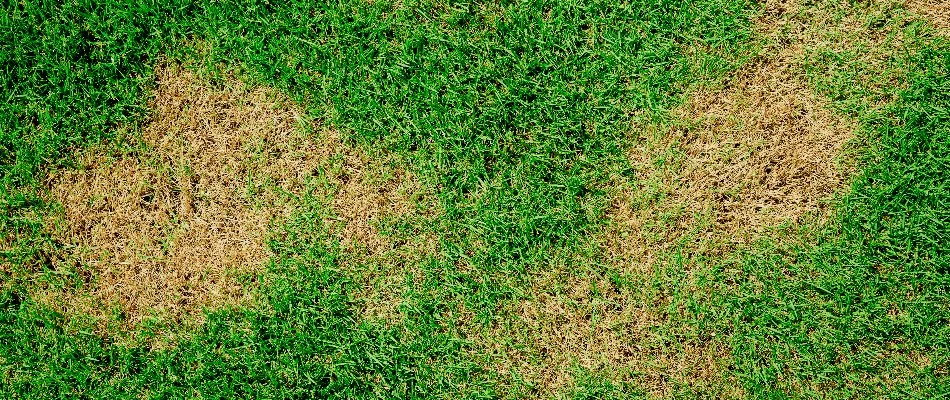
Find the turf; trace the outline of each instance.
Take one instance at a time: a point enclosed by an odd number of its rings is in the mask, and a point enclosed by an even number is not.
[[[947,305],[948,225],[946,205],[946,128],[948,57],[946,38],[934,37],[928,27],[907,20],[901,9],[870,6],[857,18],[879,41],[854,37],[862,33],[836,33],[856,42],[843,53],[820,47],[813,54],[812,76],[817,88],[836,101],[842,112],[851,113],[863,122],[863,139],[870,142],[860,160],[863,167],[841,205],[839,219],[813,248],[790,250],[767,246],[742,261],[740,281],[744,281],[735,293],[737,336],[733,337],[752,392],[768,398],[791,392],[806,396],[901,398],[931,398],[946,395],[948,388]],[[897,48],[884,58],[873,46],[883,42]],[[838,9],[838,19],[855,11]]]
[[[765,48],[754,24],[767,6],[744,0],[445,2],[110,1],[6,2],[0,20],[0,74],[5,100],[0,106],[0,277],[0,393],[9,398],[538,398],[742,397],[765,398],[938,397],[950,393],[950,292],[950,157],[950,42],[899,4],[811,2],[788,12],[811,24],[810,15],[831,15],[821,22],[857,21],[867,34],[832,29],[806,51],[803,69],[812,88],[841,114],[859,121],[857,172],[831,220],[805,223],[722,255],[693,254],[687,238],[665,249],[650,276],[631,277],[600,260],[595,238],[608,222],[613,182],[638,176],[627,155],[640,142],[639,127],[663,120],[697,88],[719,87]],[[134,142],[149,114],[147,106],[160,60],[182,60],[214,82],[216,72],[237,70],[248,83],[275,87],[306,108],[310,120],[339,132],[346,143],[397,161],[430,193],[438,213],[383,222],[380,231],[396,244],[421,236],[437,238],[437,251],[407,260],[395,320],[363,318],[368,273],[379,266],[350,254],[333,224],[333,191],[311,191],[301,196],[295,215],[274,228],[270,259],[255,304],[207,311],[206,322],[193,330],[144,324],[133,337],[98,333],[90,316],[68,315],[32,297],[38,287],[77,291],[96,284],[81,265],[62,265],[63,244],[46,233],[44,219],[59,206],[44,194],[50,172],[74,167],[77,152],[98,145],[119,149]],[[537,299],[539,278],[552,271],[570,278],[611,277],[609,290],[646,292],[661,319],[640,346],[673,354],[703,341],[728,354],[723,367],[701,383],[688,375],[667,375],[656,389],[635,366],[550,365],[531,333],[518,324],[520,305]],[[334,170],[314,171],[314,186],[333,181]],[[170,343],[157,347],[150,338],[170,336]]]

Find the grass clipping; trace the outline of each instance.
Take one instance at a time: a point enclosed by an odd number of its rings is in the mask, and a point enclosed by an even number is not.
[[[251,87],[231,77],[217,86],[180,67],[170,66],[157,69],[157,89],[150,105],[153,114],[143,130],[140,147],[114,156],[97,148],[80,156],[78,169],[59,171],[47,181],[50,195],[63,206],[63,221],[52,228],[54,238],[66,245],[69,259],[88,271],[90,290],[79,293],[63,292],[46,293],[49,301],[67,313],[82,312],[95,316],[113,312],[122,323],[136,325],[148,318],[174,322],[207,308],[218,308],[248,300],[248,286],[269,257],[267,241],[270,224],[292,210],[278,193],[299,192],[328,150],[302,136],[303,114],[289,99],[266,87]]]

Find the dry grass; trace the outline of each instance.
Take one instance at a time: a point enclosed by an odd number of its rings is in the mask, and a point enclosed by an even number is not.
[[[407,278],[417,282],[423,277],[419,265],[425,258],[436,256],[438,239],[428,224],[437,219],[439,212],[432,194],[428,191],[390,155],[374,154],[350,149],[331,158],[328,164],[328,178],[333,188],[332,205],[335,216],[334,234],[342,247],[344,258],[340,260],[342,267],[348,269],[357,278],[361,288],[354,296],[362,302],[362,317],[386,323],[395,323],[403,317],[399,310]],[[396,228],[401,225],[408,226],[409,232],[402,232]]]
[[[733,242],[747,242],[765,229],[788,222],[799,222],[805,216],[827,212],[825,201],[841,188],[847,173],[836,160],[846,141],[852,137],[855,124],[831,112],[824,103],[814,96],[801,75],[794,71],[795,59],[802,53],[793,47],[784,49],[774,57],[751,65],[739,73],[723,90],[695,92],[685,106],[677,110],[676,119],[686,122],[675,126],[659,140],[668,141],[676,169],[648,173],[664,174],[670,178],[667,201],[682,205],[685,210],[679,223],[684,228],[697,226],[696,216],[710,215],[710,221],[697,232],[708,238],[716,237]],[[642,171],[650,171],[653,163],[636,165]],[[617,210],[629,209],[622,201]],[[644,155],[635,155],[635,160],[644,159]]]
[[[434,252],[434,239],[424,234],[394,245],[379,228],[414,211],[422,189],[411,175],[395,167],[395,161],[380,154],[368,154],[344,142],[336,131],[309,132],[312,127],[299,107],[272,88],[250,86],[229,75],[217,85],[173,64],[157,69],[157,89],[150,105],[153,114],[143,130],[140,147],[115,156],[102,147],[81,154],[78,169],[59,171],[46,182],[52,198],[63,205],[64,213],[50,228],[55,239],[67,244],[67,263],[81,266],[90,281],[84,290],[42,290],[35,296],[68,315],[91,315],[104,322],[117,319],[126,330],[150,319],[168,323],[199,322],[202,309],[226,307],[249,302],[254,285],[271,253],[266,243],[272,228],[292,216],[304,191],[319,191],[331,201],[333,233],[348,256],[346,265],[363,268],[367,316],[391,320],[399,303],[398,277],[406,271],[401,267]],[[310,185],[313,176],[327,176],[330,185]]]
[[[674,294],[651,287],[649,276],[624,275],[630,282],[621,286],[603,274],[591,272],[571,273],[549,269],[537,279],[530,295],[513,314],[519,316],[518,321],[496,327],[490,337],[502,337],[513,342],[498,347],[492,360],[492,367],[504,382],[524,381],[533,386],[534,393],[543,398],[563,396],[576,385],[577,371],[588,371],[615,382],[628,382],[655,398],[664,398],[701,393],[718,398],[739,398],[742,394],[734,378],[726,376],[731,350],[715,334],[690,325],[670,325],[670,320],[687,317],[682,305],[672,305]],[[688,291],[696,282],[691,278],[684,285]]]
[[[716,90],[702,88],[695,91],[684,105],[674,111],[673,122],[669,128],[640,137],[649,146],[632,148],[631,160],[641,173],[640,182],[656,182],[658,177],[665,202],[679,205],[683,211],[675,224],[683,231],[692,232],[705,239],[724,240],[733,244],[746,243],[766,229],[790,222],[796,223],[806,216],[826,214],[828,198],[841,188],[850,172],[838,157],[847,141],[852,138],[857,124],[831,111],[828,104],[813,93],[802,68],[807,48],[815,44],[817,33],[806,28],[808,24],[793,20],[790,14],[799,8],[794,1],[767,2],[759,30],[774,37],[760,57],[728,79],[723,88]],[[633,226],[642,225],[642,217],[657,213],[649,206],[645,207],[628,196],[619,199],[615,221],[633,221]],[[800,25],[780,33],[778,27],[796,23]],[[648,212],[631,218],[627,214],[637,209]],[[657,149],[661,150],[662,165],[655,156]]]
[[[950,3],[945,0],[908,0],[904,3],[909,10],[926,18],[936,28],[942,33],[950,33]]]
[[[101,148],[86,152],[79,161],[80,168],[54,174],[47,183],[53,198],[64,206],[64,223],[54,230],[54,236],[71,245],[71,257],[90,268],[95,282],[88,293],[54,293],[68,314],[83,311],[95,315],[117,308],[127,326],[136,326],[149,316],[175,323],[204,309],[222,307],[247,301],[250,291],[240,277],[258,274],[270,254],[265,243],[271,222],[291,211],[272,194],[261,186],[270,181],[286,190],[298,190],[316,166],[321,154],[312,150],[316,145],[300,135],[304,122],[301,111],[292,102],[267,87],[249,87],[233,77],[217,87],[178,66],[168,66],[157,69],[157,89],[150,105],[153,115],[142,131],[142,148],[113,157]]]
[[[513,382],[522,381],[531,386],[531,393],[540,398],[564,398],[575,385],[578,371],[588,371],[615,382],[626,381],[656,397],[669,397],[677,393],[705,393],[727,398],[740,397],[734,382],[724,381],[721,376],[728,364],[729,350],[697,328],[685,326],[669,330],[665,326],[670,318],[668,306],[671,294],[655,290],[647,284],[619,285],[604,274],[593,271],[573,272],[548,267],[537,279],[529,300],[524,301],[512,313],[518,317],[516,321],[496,326],[490,336],[506,338],[512,342],[495,346],[492,368],[503,381]]]
[[[700,300],[709,295],[700,288],[701,258],[722,257],[777,227],[829,216],[829,199],[844,186],[852,169],[839,157],[856,129],[856,123],[834,112],[810,87],[802,66],[806,52],[819,42],[820,14],[810,15],[808,22],[794,19],[795,2],[768,2],[758,31],[770,41],[759,57],[729,78],[721,89],[697,88],[684,104],[674,111],[670,122],[641,127],[629,157],[639,176],[618,181],[605,232],[597,238],[602,256],[628,284],[619,286],[596,270],[571,274],[552,267],[537,279],[529,300],[522,303],[522,326],[504,335],[523,330],[530,332],[520,339],[527,349],[512,358],[526,360],[520,365],[509,366],[529,381],[538,382],[542,393],[558,393],[573,383],[573,365],[618,380],[632,381],[655,397],[670,397],[683,391],[727,398],[742,397],[741,390],[725,371],[731,353],[725,340],[691,325],[673,324],[687,313],[672,301],[672,294],[655,290],[651,282],[675,252],[682,252],[686,276],[679,283],[681,290]]]

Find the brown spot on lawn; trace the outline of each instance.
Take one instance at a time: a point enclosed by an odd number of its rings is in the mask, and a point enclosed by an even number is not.
[[[855,124],[831,111],[826,104],[814,95],[794,66],[795,48],[790,48],[769,59],[754,63],[742,71],[722,90],[696,92],[684,106],[676,111],[683,123],[673,127],[666,137],[679,160],[670,192],[672,201],[685,206],[685,218],[707,214],[712,218],[703,228],[705,235],[716,235],[731,242],[747,242],[765,229],[789,222],[796,223],[806,216],[826,213],[829,198],[843,186],[847,173],[837,158],[846,142],[853,137]]]
[[[610,222],[603,238],[604,248],[610,259],[622,260],[624,271],[639,274],[650,271],[660,255],[685,244],[692,254],[726,254],[776,227],[829,216],[831,198],[845,186],[854,167],[842,155],[857,128],[855,121],[832,110],[829,103],[814,93],[802,67],[807,47],[814,44],[814,32],[806,30],[790,37],[773,26],[800,23],[793,18],[799,8],[794,2],[772,1],[765,4],[766,11],[759,29],[771,39],[760,55],[727,79],[722,88],[699,87],[693,91],[683,105],[672,111],[669,121],[643,126],[628,156],[637,177],[618,181],[614,202],[608,211]]]
[[[51,228],[54,238],[67,244],[68,258],[88,268],[93,277],[88,293],[47,293],[40,295],[67,313],[80,311],[99,316],[119,310],[122,324],[133,327],[151,317],[170,323],[201,315],[201,310],[237,304],[248,300],[257,275],[270,255],[266,242],[271,223],[287,216],[293,209],[276,191],[299,192],[328,150],[304,134],[305,118],[297,105],[271,88],[248,85],[230,76],[216,85],[176,65],[157,68],[157,88],[149,105],[153,113],[143,128],[140,147],[120,152],[99,148],[83,153],[78,160],[79,168],[57,171],[47,181],[50,195],[64,207],[61,223]]]
[[[328,234],[343,247],[342,267],[351,269],[366,291],[356,296],[364,300],[366,317],[389,320],[397,318],[402,288],[400,279],[412,275],[411,264],[435,252],[433,236],[424,228],[395,242],[385,230],[399,224],[421,224],[435,212],[418,182],[391,156],[382,151],[366,152],[331,130],[315,130],[298,105],[272,88],[247,84],[230,75],[215,83],[177,65],[157,68],[157,87],[150,105],[153,114],[143,128],[139,147],[122,151],[100,147],[80,154],[79,168],[57,171],[46,182],[52,198],[63,206],[64,212],[49,227],[55,239],[67,245],[67,261],[89,274],[89,290],[41,291],[35,297],[67,314],[92,315],[104,323],[117,315],[124,330],[153,318],[165,323],[199,321],[203,310],[247,304],[271,254],[267,242],[273,230],[296,215],[302,194],[329,200]],[[418,213],[416,220],[406,215]]]
[[[361,317],[387,323],[397,323],[402,317],[399,308],[408,281],[417,282],[423,277],[418,265],[436,254],[438,240],[430,224],[438,219],[439,211],[434,196],[392,154],[372,153],[352,149],[329,157],[327,165],[328,177],[333,189],[331,205],[334,213],[333,230],[343,249],[340,265],[351,272],[360,288],[353,296],[361,302]],[[349,148],[341,144],[340,148]]]
[[[769,40],[759,56],[734,73],[719,88],[697,87],[665,121],[640,125],[628,155],[635,177],[618,177],[612,188],[613,202],[607,211],[609,222],[594,244],[600,256],[578,256],[576,262],[601,258],[608,266],[566,273],[555,267],[537,277],[528,299],[521,304],[521,323],[499,335],[517,335],[521,330],[523,347],[510,348],[515,365],[500,368],[514,370],[539,386],[539,393],[560,394],[574,384],[573,365],[616,382],[627,382],[661,399],[699,393],[720,398],[743,397],[739,383],[727,372],[732,360],[728,340],[691,322],[686,303],[712,301],[714,289],[705,277],[710,259],[720,260],[759,237],[781,227],[821,220],[831,214],[830,200],[845,187],[852,168],[842,154],[855,136],[856,122],[837,113],[811,87],[803,67],[807,53],[827,43],[817,33],[828,16],[812,9],[802,15],[797,2],[767,1],[758,31]],[[844,18],[842,24],[859,24],[860,18]],[[613,282],[611,274],[623,283]]]
[[[631,152],[632,165],[640,172],[638,186],[619,197],[613,214],[642,227],[652,224],[642,219],[655,215],[668,215],[668,219],[657,225],[669,227],[672,232],[658,232],[663,242],[682,232],[730,243],[747,243],[767,229],[787,223],[796,223],[807,217],[827,214],[829,200],[844,184],[851,171],[840,158],[846,143],[854,137],[855,122],[831,110],[829,103],[814,93],[807,80],[802,66],[806,52],[816,39],[805,27],[791,28],[783,32],[775,27],[804,23],[793,19],[799,7],[794,1],[771,1],[766,3],[759,30],[775,37],[759,56],[726,80],[722,89],[697,88],[683,105],[673,111],[670,124],[645,129],[640,139],[646,146],[635,146]],[[656,210],[656,198],[663,198],[664,210]],[[643,192],[653,193],[654,197],[644,199]],[[645,212],[630,218],[639,209]]]
[[[573,271],[557,268],[548,268],[537,277],[529,300],[523,302],[511,313],[517,316],[516,322],[499,324],[492,336],[503,337],[523,345],[513,346],[498,346],[492,367],[504,381],[524,380],[534,386],[533,393],[542,398],[556,397],[574,389],[578,370],[588,371],[614,382],[633,381],[636,387],[658,397],[670,397],[684,388],[700,393],[716,393],[721,398],[738,397],[734,382],[724,381],[721,376],[728,364],[729,348],[718,346],[718,341],[703,338],[700,328],[685,326],[663,331],[669,311],[665,310],[670,295],[645,287],[618,285],[601,271]]]
[[[908,0],[905,5],[910,11],[919,15],[925,18],[936,28],[943,33],[950,33],[950,2],[943,0]]]

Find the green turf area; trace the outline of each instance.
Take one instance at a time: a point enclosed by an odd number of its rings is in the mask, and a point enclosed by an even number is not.
[[[601,259],[595,237],[607,223],[613,182],[639,179],[626,154],[641,143],[638,127],[664,121],[696,88],[717,88],[767,48],[754,25],[765,7],[751,0],[537,1],[478,3],[446,1],[225,1],[81,0],[56,2],[7,1],[0,16],[0,180],[0,396],[10,398],[645,398],[655,395],[636,367],[549,366],[533,344],[540,339],[519,325],[521,303],[534,300],[539,279],[552,271],[574,278],[609,277],[613,290],[663,298],[653,305],[664,318],[645,338],[629,337],[629,345],[674,355],[683,346],[710,343],[730,354],[722,368],[699,383],[688,376],[666,377],[664,397],[833,398],[937,398],[950,394],[950,41],[894,2],[810,2],[789,13],[808,24],[812,14],[830,15],[829,26],[851,17],[864,31],[828,28],[804,53],[803,68],[812,90],[859,124],[853,157],[859,169],[829,222],[804,223],[716,258],[691,253],[687,240],[665,249],[652,276],[631,276]],[[440,213],[387,222],[385,238],[402,244],[425,234],[437,238],[439,249],[407,264],[397,322],[361,318],[363,273],[376,265],[344,266],[350,258],[327,223],[332,198],[304,195],[294,216],[275,229],[271,258],[255,303],[233,310],[211,310],[204,325],[178,333],[163,347],[149,346],[149,335],[162,336],[166,326],[143,327],[135,340],[99,335],[88,317],[61,314],[30,297],[36,285],[77,291],[93,283],[80,266],[64,269],[56,263],[63,244],[44,231],[44,214],[59,207],[42,195],[50,172],[71,167],[78,151],[103,143],[117,148],[134,143],[135,130],[146,121],[155,65],[162,59],[180,60],[208,76],[226,67],[252,83],[273,86],[301,104],[316,123],[340,131],[347,143],[396,159],[432,196]],[[521,372],[565,367],[569,382],[556,386]]]

